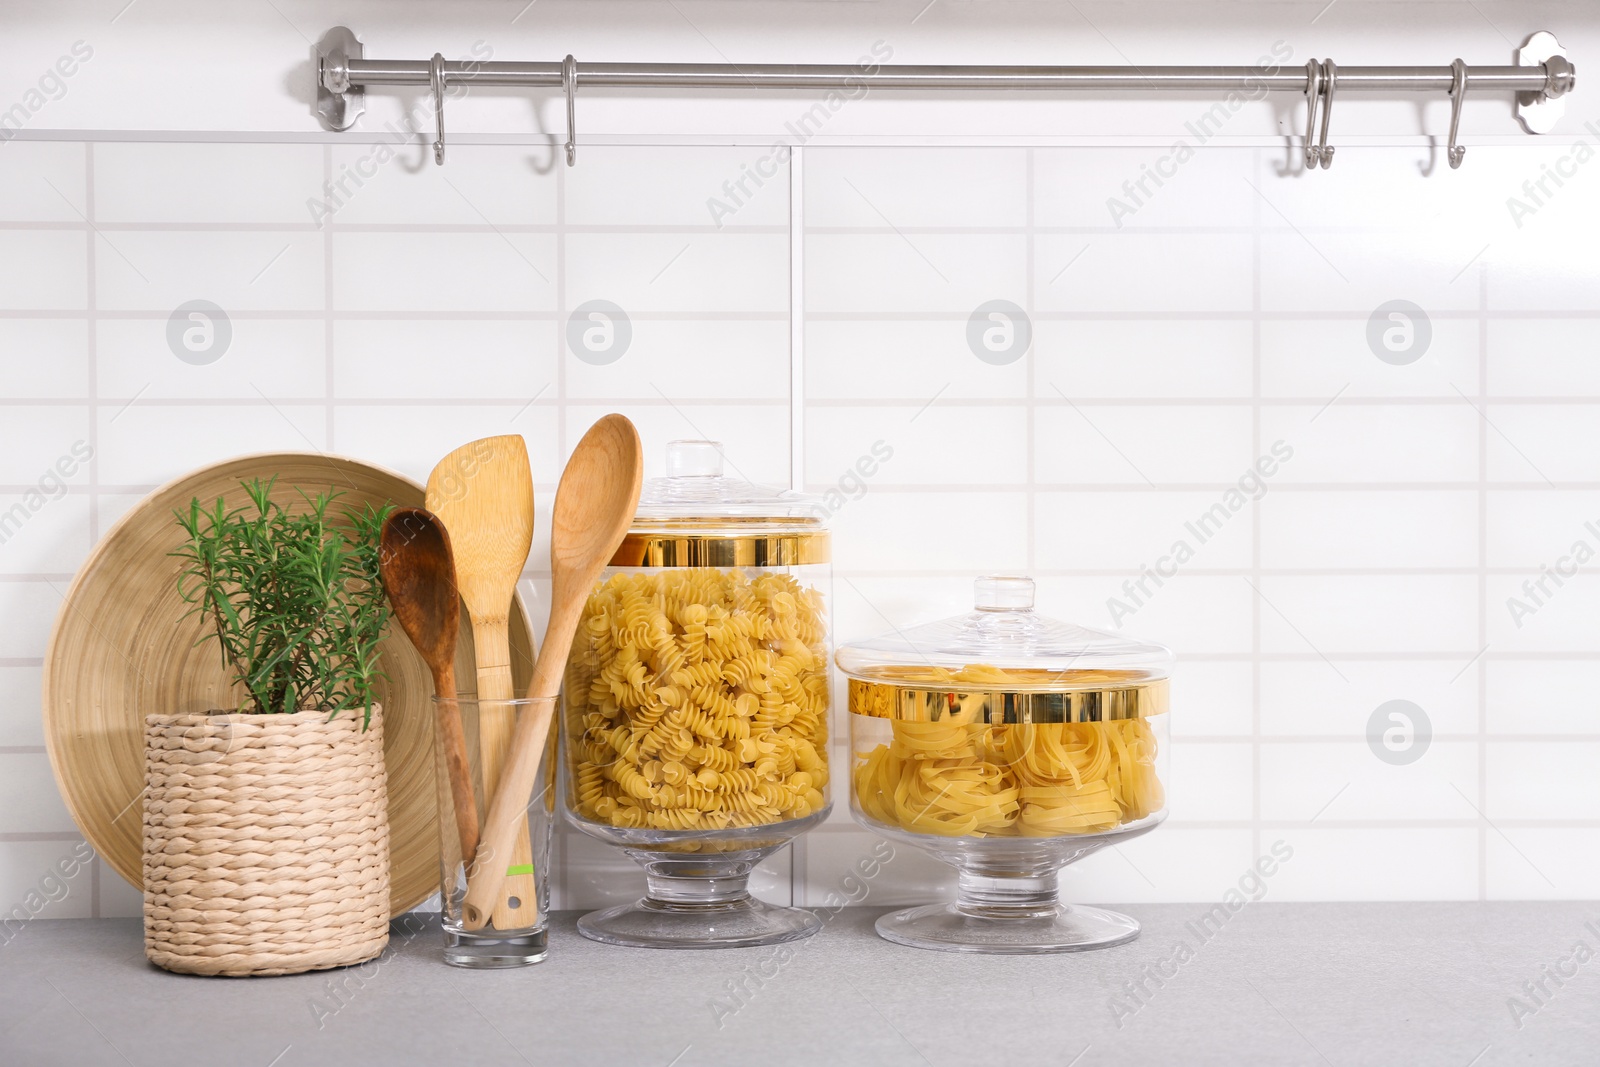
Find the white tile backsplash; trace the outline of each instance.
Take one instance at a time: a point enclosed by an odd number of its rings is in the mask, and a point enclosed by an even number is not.
[[[974,359],[966,338],[967,320],[922,321],[900,319],[876,320],[853,317],[843,320],[811,318],[805,323],[806,355],[806,397],[812,401],[839,399],[911,400],[919,405],[946,396],[974,399],[1022,398],[1028,394],[1028,360],[998,365]],[[1033,352],[1043,355],[1043,323],[1037,323]]]
[[[1510,827],[1498,832],[1490,832],[1485,839],[1488,875],[1486,890],[1491,899],[1524,900],[1592,900],[1600,895],[1600,828],[1582,828]]]
[[[0,581],[0,618],[19,621],[0,628],[0,660],[15,660],[30,664],[44,657],[50,631],[67,591],[67,582],[42,577],[36,580]]]
[[[1261,323],[1261,387],[1263,396],[1314,399],[1319,407],[1338,396],[1342,401],[1371,397],[1437,397],[1459,402],[1462,393],[1476,397],[1479,377],[1479,327],[1474,317],[1427,317],[1427,344],[1423,348],[1421,319],[1412,312],[1409,340],[1404,333],[1408,323],[1390,317],[1393,312],[1379,313],[1378,306],[1341,318],[1313,318],[1271,319]],[[1399,365],[1378,359],[1368,339],[1369,323],[1376,316],[1380,324],[1379,348],[1389,352],[1383,331],[1401,329],[1389,339],[1396,345],[1411,344],[1418,348],[1414,362]]]
[[[1027,300],[1026,237],[1011,234],[891,232],[807,233],[805,237],[806,281],[806,306],[811,313],[948,313],[959,313],[963,321],[981,305],[1000,298],[1021,305]]]
[[[632,228],[689,227],[712,230],[766,227],[787,230],[789,210],[789,170],[776,160],[764,162],[765,150],[746,147],[661,147],[653,149],[611,146],[584,146],[582,165],[565,173],[565,225],[581,227]]]
[[[86,213],[86,147],[83,143],[7,140],[5,147],[4,164],[0,166],[0,219],[10,222],[82,224]]]
[[[445,320],[384,318],[358,321],[343,320],[333,323],[333,394],[341,400],[439,400],[483,398],[485,381],[494,382],[493,394],[504,399],[526,401],[552,389],[558,373],[555,327],[551,322],[495,319]],[[451,373],[439,374],[441,360],[448,364]]]
[[[208,300],[228,312],[321,310],[325,307],[323,241],[319,234],[302,231],[237,231],[117,230],[98,233],[95,238],[96,306],[102,310],[159,312],[164,316],[194,299]]]
[[[40,573],[71,574],[88,554],[91,543],[90,526],[91,499],[87,493],[72,493],[52,482],[52,492],[38,496],[23,494],[0,494],[0,575],[20,575]]]
[[[95,146],[95,219],[97,223],[159,224],[184,223],[315,225],[314,215],[307,207],[307,200],[323,201],[324,149],[316,145],[239,145],[224,153],[204,143],[114,142]]]
[[[1495,661],[1487,665],[1487,731],[1494,735],[1574,735],[1600,737],[1600,659],[1563,661]]]
[[[327,452],[326,416],[320,405],[276,403],[259,399],[253,404],[202,406],[136,402],[100,407],[97,430],[99,478],[113,485],[158,485],[199,466],[233,456],[259,452]]]
[[[54,782],[48,758],[41,752],[0,753],[0,833],[73,833],[74,826]]]
[[[1220,229],[1252,226],[1256,195],[1248,183],[1255,180],[1253,154],[1241,152],[1191,152],[1180,163],[1170,148],[1139,147],[1135,148],[1098,148],[1087,150],[1039,149],[1034,151],[1035,224],[1044,227],[1140,229],[1145,228]]]
[[[1490,403],[1480,406],[1488,429],[1488,476],[1491,481],[1538,483],[1549,487],[1552,483],[1594,481],[1595,471],[1592,459],[1600,448],[1600,403],[1571,403],[1540,405],[1521,403]]]
[[[1600,754],[1600,740],[1590,741],[1491,741],[1485,758],[1486,784],[1483,815],[1492,820],[1583,820],[1591,822],[1600,819],[1600,791],[1595,790],[1593,769]],[[1536,781],[1539,787],[1529,788]]]
[[[892,407],[811,405],[807,413],[807,469],[813,485],[821,490],[854,470],[867,485],[867,491],[882,486],[974,485],[1002,487],[1026,483],[1028,463],[1027,415],[1025,408],[991,405],[980,407],[946,405],[936,401],[928,405]],[[974,441],[982,441],[982,449],[973,447]]]
[[[1479,561],[1478,494],[1467,489],[1417,492],[1327,490],[1318,492],[1269,491],[1258,504],[1261,518],[1261,564],[1267,568],[1381,570],[1401,568],[1412,570],[1475,567]]]
[[[48,405],[11,404],[6,407],[0,422],[0,484],[20,487],[22,491],[37,486],[50,475],[59,476],[58,464],[65,458],[72,459],[72,445],[91,439],[90,409],[82,404]],[[80,464],[69,481],[74,485],[89,482],[90,467]]]
[[[492,232],[347,232],[334,235],[332,301],[338,310],[384,313],[402,316],[408,312],[470,312],[492,317],[494,312],[551,312],[555,308],[556,240],[546,233]],[[314,305],[322,308],[325,296],[318,285]],[[320,261],[322,237],[311,235],[314,244]]]
[[[88,281],[86,275],[89,234],[84,230],[0,230],[0,309],[19,311],[82,310],[87,306]]]
[[[429,147],[410,143],[397,148],[383,145],[335,145],[331,159],[332,194],[323,191],[319,160],[317,197],[328,195],[334,225],[385,228],[455,227],[480,229],[554,225],[557,219],[558,177],[548,165],[547,154],[531,148],[456,144],[449,145],[449,167],[436,167]],[[309,221],[310,213],[302,206],[302,217]]]
[[[1295,851],[1272,881],[1273,900],[1336,900],[1366,901],[1454,900],[1477,899],[1480,862],[1479,834],[1475,828],[1368,828],[1298,828],[1281,830],[1281,836]]]
[[[1143,397],[1181,399],[1250,397],[1252,389],[1252,328],[1250,322],[1144,318],[1140,319],[1044,321],[1035,324],[1036,392],[1046,397],[1065,395],[1067,399]]]
[[[545,327],[541,337],[549,336],[562,362],[566,395],[588,399],[617,398],[660,400],[657,386],[672,395],[715,400],[779,400],[786,404],[789,396],[790,364],[788,323],[771,319],[706,318],[693,320],[631,319],[631,340],[627,349],[611,363],[597,364],[576,357],[563,323],[559,324],[559,339]]]
[[[1045,403],[1039,408],[1036,423],[1035,466],[1037,480],[1049,483],[1227,484],[1235,481],[1249,469],[1257,457],[1252,451],[1250,408],[1240,405],[1181,406],[1093,405],[1076,403],[1065,389],[1052,382],[1039,391]],[[1169,447],[1173,438],[1186,442],[1182,450]]]
[[[1260,801],[1263,820],[1336,824],[1351,821],[1473,820],[1479,758],[1476,744],[1469,742],[1432,742],[1418,761],[1399,767],[1375,760],[1363,737],[1344,742],[1304,743],[1265,743],[1260,746],[1261,770]]]
[[[1035,292],[1039,310],[1082,313],[1124,313],[1136,318],[1187,314],[1249,311],[1252,305],[1252,239],[1248,234],[1186,233],[1155,234],[1129,229],[1116,235],[1041,234],[1036,241]]]
[[[92,854],[81,840],[69,840],[64,834],[61,840],[0,841],[0,893],[10,909],[20,906],[34,919],[85,918],[95,914],[91,867],[79,858]]]
[[[1147,566],[1157,569],[1157,579],[1188,569],[1249,568],[1251,557],[1251,521],[1248,504],[1238,513],[1210,511],[1219,504],[1221,494],[1214,491],[1175,491],[1163,489],[1104,492],[1092,490],[1037,493],[1035,500],[1037,523],[1035,554],[1041,566],[1054,569],[1106,569],[1136,574]],[[1193,557],[1183,564],[1177,561],[1185,545]],[[1146,581],[1146,592],[1153,593],[1158,589],[1153,578]]]
[[[968,610],[975,572],[1034,572],[1042,612],[1167,643],[1180,654],[1173,691],[1171,823],[1067,870],[1065,895],[1082,901],[1215,900],[1278,838],[1296,850],[1268,886],[1270,900],[1594,896],[1600,875],[1590,856],[1600,815],[1585,769],[1596,757],[1594,627],[1600,558],[1557,584],[1517,623],[1508,602],[1583,539],[1600,552],[1595,464],[1600,375],[1587,357],[1596,280],[1594,199],[1566,194],[1519,231],[1505,221],[1503,201],[1548,149],[1475,147],[1469,167],[1422,178],[1415,149],[1353,147],[1330,173],[1280,175],[1281,151],[1208,146],[1117,223],[1107,206],[1165,152],[1138,148],[807,148],[800,205],[791,205],[790,170],[749,178],[765,147],[584,146],[573,170],[544,147],[454,144],[442,169],[416,145],[16,141],[0,166],[0,517],[0,737],[6,816],[0,831],[0,890],[18,897],[74,832],[52,784],[38,719],[40,659],[70,571],[144,488],[223,456],[262,450],[333,450],[424,477],[441,454],[475,436],[517,431],[527,437],[540,491],[531,606],[542,628],[550,497],[564,458],[595,417],[620,410],[640,426],[649,477],[662,474],[664,443],[683,436],[722,439],[732,475],[787,486],[796,458],[810,488],[842,491],[833,523],[835,639],[857,639]],[[828,826],[757,872],[763,898],[817,905],[877,840],[849,818],[846,774],[838,773]],[[617,851],[563,829],[562,907],[632,900],[643,878]],[[1169,576],[1145,576],[1278,440],[1294,454]],[[230,317],[231,347],[209,366],[180,361],[167,345],[168,315],[192,299],[214,300]],[[917,903],[950,895],[954,871],[900,846],[872,883],[869,904]],[[1375,708],[1399,698],[1423,708],[1430,747],[1404,767],[1376,759],[1366,737]],[[1369,318],[1395,298],[1420,304],[1431,340],[1412,363],[1385,362],[1369,344]],[[993,299],[1023,308],[1033,342],[1008,363],[969,346],[969,317]],[[606,364],[568,345],[569,315],[598,299],[628,315],[629,348]],[[95,448],[66,494],[16,520],[12,508],[77,441]],[[97,896],[84,873],[59,913],[137,914],[137,896],[105,869]],[[790,351],[791,250],[803,258],[803,350]],[[863,475],[857,463],[880,440],[894,453]],[[848,759],[848,726],[834,722],[834,759]],[[745,180],[732,214],[710,204]]]
[[[42,746],[44,741],[40,707],[42,680],[42,668],[34,666],[0,667],[0,746],[8,748]]]
[[[977,153],[963,148],[929,149],[909,152],[888,148],[873,148],[844,152],[820,152],[811,157],[806,176],[805,214],[808,227],[821,229],[900,230],[926,228],[991,230],[1024,227],[1028,220],[1028,170],[1026,149],[1006,148]]]
[[[1344,403],[1330,397],[1331,403],[1266,407],[1261,410],[1261,441],[1284,441],[1295,453],[1284,465],[1283,479],[1301,483],[1447,483],[1476,481],[1479,472],[1478,440],[1481,418],[1466,402],[1449,406],[1382,407],[1376,408]]]
[[[1475,576],[1405,574],[1393,575],[1264,577],[1258,584],[1262,607],[1262,647],[1269,652],[1313,653],[1321,657],[1340,654],[1368,654],[1396,648],[1421,653],[1463,653],[1469,657],[1479,646],[1477,624],[1478,585]]]
[[[781,313],[788,309],[788,242],[784,234],[748,233],[726,230],[719,233],[573,233],[566,238],[565,278],[568,306],[576,308],[595,299],[609,301],[633,316],[654,313],[677,314],[688,308],[704,313]]]
[[[82,319],[0,319],[0,397],[13,400],[34,399],[63,399],[88,395],[88,325]]]
[[[201,400],[320,399],[327,395],[325,323],[312,319],[278,319],[235,316],[229,318],[227,347],[213,363],[194,364],[176,357],[168,341],[168,322],[165,318],[103,319],[97,325],[97,385],[100,397],[108,401],[180,399]]]
[[[1471,651],[1457,658],[1401,660],[1340,658],[1335,669],[1315,656],[1300,662],[1271,661],[1260,665],[1261,732],[1265,737],[1329,737],[1365,739],[1370,718],[1381,704],[1401,698],[1422,708],[1434,735],[1470,735],[1477,729],[1480,688],[1477,673],[1472,668]]]

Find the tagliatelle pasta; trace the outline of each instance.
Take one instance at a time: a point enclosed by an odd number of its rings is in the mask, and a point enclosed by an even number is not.
[[[787,575],[708,567],[615,574],[596,589],[587,601],[567,668],[567,723],[574,808],[581,817],[619,827],[690,830],[760,825],[804,817],[825,806],[828,692],[826,633],[821,595]]]
[[[908,831],[945,836],[1009,836],[1040,837],[1101,831],[1144,818],[1164,806],[1164,791],[1156,771],[1156,738],[1146,718],[1129,718],[1095,722],[995,724],[975,720],[982,696],[967,695],[934,722],[892,719],[888,707],[867,709],[889,719],[890,742],[856,754],[854,781],[856,803],[866,818]],[[975,665],[956,672],[940,672],[949,683],[1004,685],[1017,682],[1007,671]]]

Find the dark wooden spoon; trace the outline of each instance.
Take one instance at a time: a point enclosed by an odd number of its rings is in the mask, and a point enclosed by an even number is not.
[[[464,862],[470,863],[479,842],[479,825],[466,744],[456,697],[454,665],[461,609],[450,539],[442,523],[428,509],[400,506],[392,511],[383,527],[380,545],[380,575],[396,619],[431,670],[436,694],[437,735],[442,746]]]

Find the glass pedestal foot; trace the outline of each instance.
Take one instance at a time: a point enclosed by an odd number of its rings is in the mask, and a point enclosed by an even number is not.
[[[591,913],[580,918],[578,928],[582,935],[598,942],[631,947],[658,948],[730,948],[772,945],[808,937],[821,929],[821,921],[808,910],[772,906],[750,896],[739,902],[688,905],[660,902],[647,897],[635,903]]]
[[[647,895],[637,902],[584,915],[578,922],[579,933],[593,941],[629,947],[662,948],[730,948],[772,945],[808,937],[822,928],[819,918],[804,909],[774,906],[756,899],[748,891],[749,862],[737,862],[724,867],[703,864],[694,869],[680,862],[656,860],[647,866]]]
[[[1137,921],[1125,915],[1097,908],[1058,904],[1034,912],[1013,915],[971,914],[956,904],[930,905],[882,915],[874,925],[879,935],[889,941],[912,947],[945,951],[1004,954],[1035,954],[1075,951],[1114,946],[1136,939],[1140,929]]]

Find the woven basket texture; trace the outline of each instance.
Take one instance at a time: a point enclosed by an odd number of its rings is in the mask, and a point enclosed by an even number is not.
[[[374,707],[370,728],[362,732],[360,714],[305,711],[292,714],[153,714],[146,718],[146,792],[143,825],[144,924],[147,957],[165,970],[206,975],[282,975],[360,963],[378,956],[387,943],[390,912],[387,804],[381,709]]]

